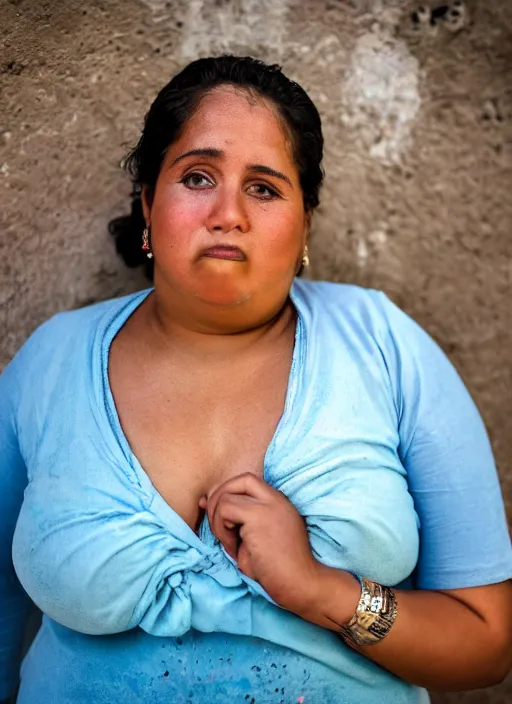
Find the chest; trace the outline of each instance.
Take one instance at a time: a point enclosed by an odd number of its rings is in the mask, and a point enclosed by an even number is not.
[[[157,490],[171,507],[195,530],[203,516],[198,505],[200,497],[231,477],[248,471],[262,477],[265,455],[284,409],[293,350],[293,337],[272,350],[243,359],[214,364],[187,365],[171,364],[159,369],[148,367],[134,371],[132,358],[119,350],[112,349],[109,374],[111,387],[121,425],[132,450]]]
[[[242,365],[233,363],[213,371],[202,367],[194,373],[180,365],[170,365],[164,370],[138,357],[117,358],[113,345],[109,362],[109,381],[123,431],[146,476],[132,462],[113,416],[110,395],[105,398],[98,386],[98,403],[94,405],[93,384],[78,381],[75,363],[66,375],[60,374],[53,394],[54,412],[49,419],[37,403],[30,404],[33,431],[22,443],[30,478],[19,522],[27,552],[18,560],[31,566],[31,572],[50,573],[61,564],[60,554],[76,540],[82,547],[72,554],[86,555],[82,563],[99,573],[98,541],[100,537],[116,557],[115,573],[130,574],[142,551],[145,559],[155,551],[140,539],[141,530],[148,540],[161,540],[167,553],[170,539],[189,540],[190,532],[168,509],[168,504],[190,527],[198,528],[198,498],[233,474],[243,471],[262,472],[265,461],[265,480],[285,494],[306,521],[313,550],[329,565],[359,573],[383,583],[397,584],[411,572],[417,559],[418,539],[416,516],[397,448],[399,440],[395,407],[380,357],[359,349],[355,355],[345,345],[306,346],[299,334],[294,371],[290,376],[292,345]],[[147,490],[148,476],[164,501]],[[283,414],[289,377],[290,391]],[[207,529],[202,538],[210,545]]]

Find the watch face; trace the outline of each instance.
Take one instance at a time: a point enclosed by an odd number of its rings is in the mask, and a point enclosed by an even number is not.
[[[384,601],[382,597],[383,596],[374,596],[371,600],[370,606],[370,610],[375,613],[379,613],[382,609]]]

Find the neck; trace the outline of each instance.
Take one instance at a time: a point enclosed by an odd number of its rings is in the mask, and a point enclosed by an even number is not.
[[[232,354],[241,353],[263,342],[273,342],[285,332],[290,330],[291,326],[295,327],[296,312],[287,294],[279,300],[265,306],[252,299],[229,306],[210,305],[203,302],[193,301],[187,305],[180,305],[179,297],[169,296],[157,286],[154,291],[147,299],[147,321],[150,328],[151,337],[161,349],[167,351],[184,352],[188,356],[197,354],[204,362],[208,358],[225,357],[226,353]]]

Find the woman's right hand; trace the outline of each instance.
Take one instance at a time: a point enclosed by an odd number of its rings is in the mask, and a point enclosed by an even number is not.
[[[334,571],[316,560],[312,553],[305,521],[285,495],[251,473],[244,473],[225,482],[200,500],[200,507],[206,510],[212,532],[221,542],[230,556],[237,561],[239,569],[250,578],[258,582],[278,605],[306,619],[324,625],[321,613],[325,599],[324,592],[331,589],[331,578],[326,574]],[[352,617],[360,595],[360,584],[346,572],[342,574],[348,582],[348,587],[341,590],[337,605],[340,611],[345,604],[345,623]],[[337,579],[337,586],[340,579],[339,571],[335,571]]]

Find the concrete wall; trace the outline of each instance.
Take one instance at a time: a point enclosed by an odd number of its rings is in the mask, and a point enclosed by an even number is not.
[[[315,220],[311,254],[313,276],[383,288],[436,337],[458,367],[480,407],[492,437],[508,506],[512,516],[512,308],[510,304],[512,237],[512,3],[507,0],[408,2],[404,0],[174,0],[0,0],[1,57],[0,154],[0,364],[6,363],[33,328],[56,311],[128,292],[144,285],[142,274],[124,269],[106,231],[107,220],[128,210],[129,184],[118,166],[124,152],[136,140],[144,113],[159,87],[190,59],[223,51],[246,53],[279,63],[311,93],[325,123],[327,177],[321,206]],[[487,693],[440,696],[436,702],[503,703],[512,699],[511,680]]]

